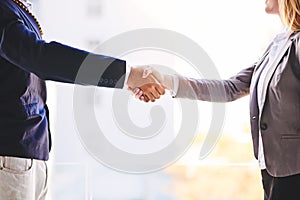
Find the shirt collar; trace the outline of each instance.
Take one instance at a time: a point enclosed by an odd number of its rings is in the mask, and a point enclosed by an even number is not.
[[[21,2],[25,5],[27,9],[31,11],[32,9],[32,3],[28,0],[18,0]]]

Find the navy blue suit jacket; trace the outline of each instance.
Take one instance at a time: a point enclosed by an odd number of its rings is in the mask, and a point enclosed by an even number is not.
[[[48,119],[48,111],[46,103],[46,89],[45,80],[50,80],[71,83],[75,83],[77,73],[86,57],[90,57],[87,63],[92,70],[99,70],[101,75],[98,82],[90,81],[88,72],[84,77],[80,79],[80,84],[95,85],[103,87],[122,88],[126,71],[126,62],[121,60],[105,56],[93,54],[55,42],[48,43],[42,39],[37,25],[33,17],[18,5],[11,0],[0,0],[0,155],[5,156],[13,156],[46,160],[48,159],[51,143]]]

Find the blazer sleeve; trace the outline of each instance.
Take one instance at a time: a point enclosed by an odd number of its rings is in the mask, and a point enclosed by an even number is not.
[[[16,66],[24,70],[35,74],[42,79],[70,83],[75,83],[117,88],[123,88],[126,70],[126,63],[125,61],[110,57],[91,53],[64,45],[57,42],[47,42],[39,38],[38,35],[27,27],[17,13],[0,4],[0,56],[7,60]]]
[[[226,102],[233,101],[246,95],[249,94],[250,87],[252,75],[255,67],[255,65],[253,65],[241,71],[236,75],[226,80],[218,80],[198,79],[194,79],[181,76],[178,76],[179,83],[177,93],[175,97],[178,98],[186,98],[196,100],[208,101],[213,102]]]

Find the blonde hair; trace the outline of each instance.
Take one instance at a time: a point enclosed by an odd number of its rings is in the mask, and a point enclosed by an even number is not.
[[[300,31],[300,0],[279,0],[280,2],[280,14],[283,21],[292,31]]]

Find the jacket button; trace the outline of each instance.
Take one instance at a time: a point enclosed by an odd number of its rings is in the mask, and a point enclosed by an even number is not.
[[[265,131],[265,129],[266,131],[268,127],[266,123],[262,123],[260,126],[261,130]]]
[[[250,119],[255,120],[258,118],[256,116],[251,116],[253,117]]]

